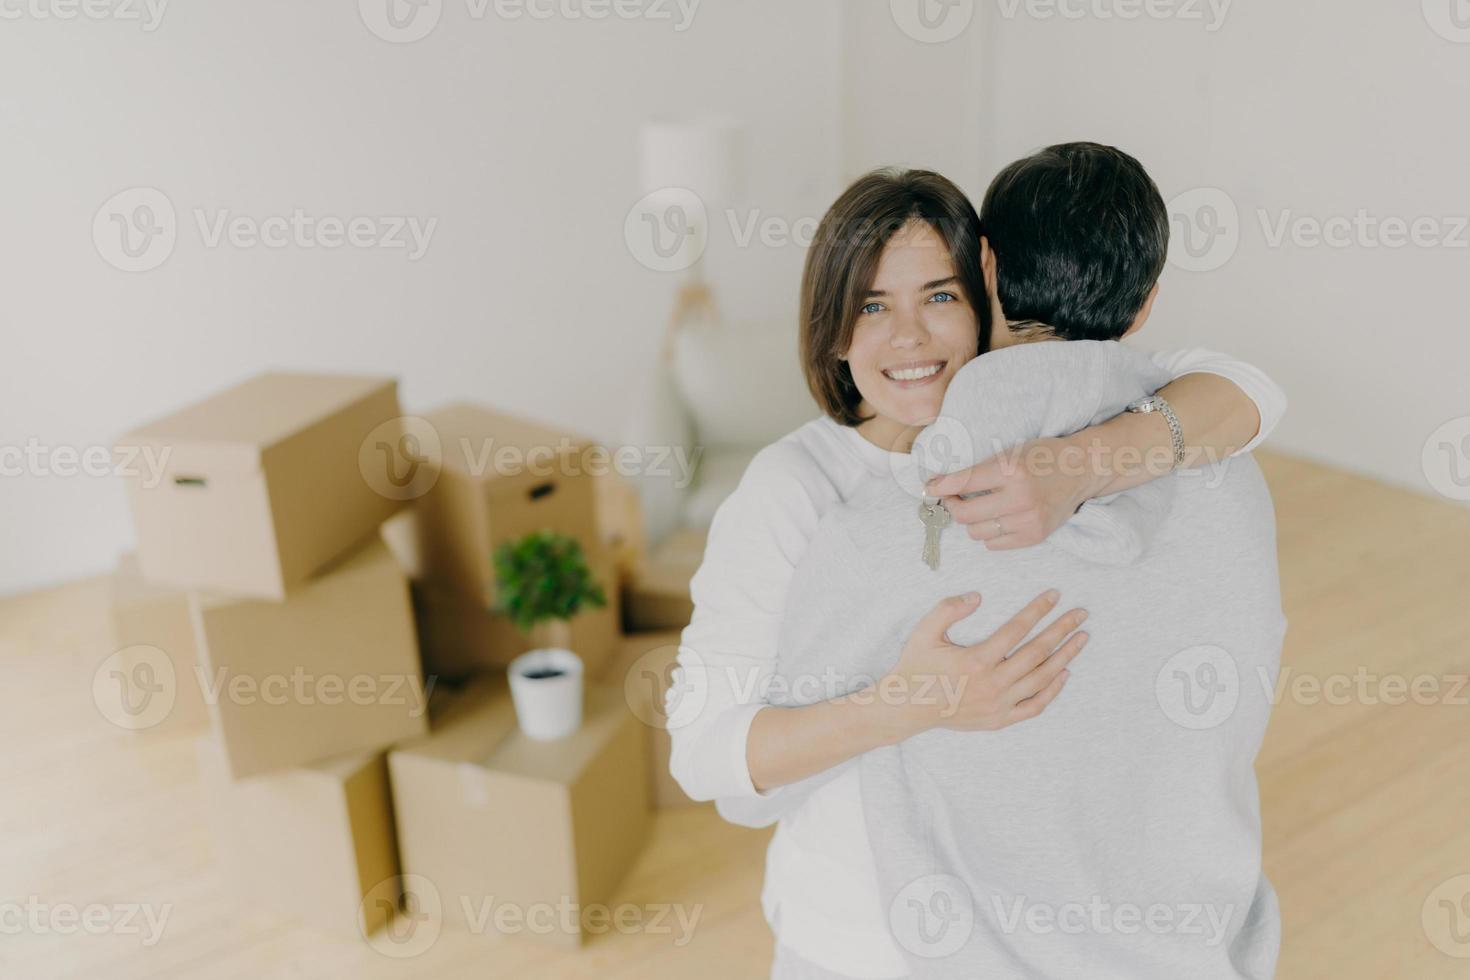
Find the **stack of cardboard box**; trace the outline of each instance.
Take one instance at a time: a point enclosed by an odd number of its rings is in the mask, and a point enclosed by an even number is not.
[[[389,760],[405,874],[433,884],[445,921],[470,928],[499,920],[487,902],[511,905],[520,917],[567,906],[577,910],[556,928],[524,931],[556,943],[577,945],[583,937],[581,909],[606,901],[642,849],[649,827],[648,727],[629,709],[621,688],[604,680],[608,665],[621,648],[619,593],[625,574],[641,557],[641,516],[617,474],[603,469],[589,440],[481,407],[458,402],[422,417],[438,446],[436,475],[413,506],[384,525],[384,535],[410,574],[426,671],[451,678],[473,678],[451,702],[449,710],[428,736],[396,746]],[[493,565],[494,549],[541,527],[577,538],[607,604],[582,610],[568,622],[567,644],[585,663],[584,719],[580,730],[563,739],[539,743],[518,732],[502,667],[533,644],[493,609],[497,591]]]
[[[224,860],[253,898],[312,922],[367,935],[391,915],[403,880],[426,880],[436,887],[446,921],[488,921],[464,912],[493,897],[519,906],[604,903],[642,848],[652,807],[684,801],[667,776],[667,743],[649,674],[648,642],[621,636],[619,590],[645,566],[637,495],[615,474],[590,471],[590,442],[477,406],[454,404],[421,418],[401,417],[393,380],[269,373],[120,437],[121,446],[151,452],[165,464],[160,482],[129,481],[139,552],[120,563],[113,594],[119,669],[172,673],[175,693],[163,727],[212,726],[198,753]],[[536,743],[517,732],[503,667],[533,644],[494,609],[494,547],[543,527],[577,537],[609,602],[572,618],[567,645],[584,660],[588,679],[582,728],[561,741]],[[574,923],[543,936],[575,945],[583,934]],[[656,638],[669,664],[676,635]],[[443,723],[428,727],[430,694]]]
[[[166,724],[188,727],[205,707],[212,732],[200,745],[201,771],[216,811],[221,854],[260,900],[344,930],[371,930],[385,915],[362,901],[367,889],[398,874],[385,756],[388,746],[427,731],[422,678],[407,579],[378,535],[379,528],[402,504],[373,490],[359,467],[360,448],[373,432],[391,438],[401,415],[392,379],[273,373],[262,375],[119,437],[120,446],[163,461],[160,479],[127,481],[139,551],[119,567],[114,607],[117,645],[160,667],[173,671],[173,710],[165,712]]]

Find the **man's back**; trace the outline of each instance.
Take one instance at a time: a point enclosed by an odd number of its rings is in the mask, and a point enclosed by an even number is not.
[[[953,527],[942,536],[940,569],[932,571],[921,561],[922,532],[914,499],[898,482],[872,485],[824,522],[792,584],[790,627],[782,641],[782,674],[794,681],[842,651],[839,688],[849,689],[891,667],[915,621],[941,597],[976,589],[984,598],[978,611],[948,631],[955,643],[973,643],[987,636],[1039,592],[1057,587],[1067,605],[1089,608],[1090,643],[1063,693],[1040,717],[997,732],[964,733],[939,728],[863,756],[859,763],[867,828],[891,926],[917,977],[1251,979],[1271,977],[1280,937],[1275,896],[1260,869],[1260,822],[1253,765],[1268,718],[1283,636],[1272,507],[1261,473],[1250,457],[1233,457],[1213,469],[1165,478],[1170,497],[1144,554],[1134,557],[1120,542],[1116,565],[1090,540],[1085,560],[1059,534],[1042,546],[992,553]]]

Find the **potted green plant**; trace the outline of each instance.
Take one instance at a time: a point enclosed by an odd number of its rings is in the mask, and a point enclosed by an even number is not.
[[[569,620],[584,608],[606,606],[606,594],[593,577],[577,539],[549,530],[541,530],[498,546],[493,555],[497,586],[496,612],[504,614],[530,639],[533,649],[514,659],[507,668],[513,701],[521,729],[532,738],[552,740],[575,732],[581,721],[583,664],[571,649]]]

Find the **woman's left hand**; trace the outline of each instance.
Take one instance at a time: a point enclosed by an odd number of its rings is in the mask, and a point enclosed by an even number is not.
[[[966,525],[971,538],[983,541],[990,550],[1009,550],[1033,546],[1045,540],[1106,482],[1106,474],[1091,472],[1084,449],[1067,438],[1043,438],[1024,443],[965,469],[933,479],[926,488],[929,495],[943,497],[945,507],[956,522]],[[966,500],[958,494],[983,494]]]

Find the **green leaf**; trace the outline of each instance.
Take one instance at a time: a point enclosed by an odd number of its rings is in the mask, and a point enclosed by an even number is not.
[[[570,619],[584,608],[597,608],[607,605],[606,594],[593,577],[578,541],[571,536],[543,529],[498,546],[492,556],[497,583],[497,601],[493,610],[507,615],[519,629],[527,633],[540,621]]]

